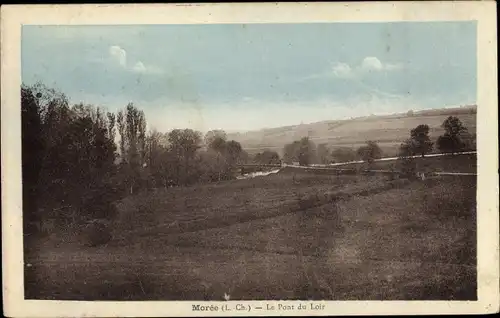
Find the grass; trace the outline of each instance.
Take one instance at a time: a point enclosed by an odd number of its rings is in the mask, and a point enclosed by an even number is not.
[[[405,180],[388,182],[385,177],[356,175],[342,176],[299,173],[280,173],[254,179],[230,181],[209,185],[162,190],[155,193],[142,193],[119,202],[120,217],[115,222],[115,239],[106,246],[89,248],[80,243],[77,234],[72,241],[57,245],[54,236],[35,242],[26,250],[26,262],[33,265],[25,270],[26,298],[49,299],[110,300],[222,300],[225,292],[231,295],[231,300],[246,299],[324,299],[345,300],[476,299],[475,182],[473,178],[446,177],[412,182]]]

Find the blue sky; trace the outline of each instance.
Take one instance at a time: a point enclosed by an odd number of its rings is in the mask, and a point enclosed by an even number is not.
[[[132,102],[145,111],[149,125],[163,132],[175,128],[246,130],[368,115],[402,112],[412,109],[425,109],[476,103],[476,22],[437,22],[401,23],[326,23],[292,24],[149,25],[97,26],[24,26],[22,32],[22,81],[27,84],[40,81],[63,92],[74,102],[93,103],[114,111]]]

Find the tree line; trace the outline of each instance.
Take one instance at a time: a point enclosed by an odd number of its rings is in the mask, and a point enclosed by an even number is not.
[[[238,141],[228,140],[223,130],[212,130],[205,134],[191,129],[175,129],[167,133],[147,129],[146,115],[131,102],[118,112],[110,112],[98,106],[79,104],[71,105],[67,96],[40,83],[31,86],[21,85],[22,135],[22,160],[24,215],[25,224],[45,218],[63,219],[77,215],[82,218],[99,219],[111,218],[115,213],[111,203],[119,198],[139,191],[161,187],[181,186],[232,179],[237,165],[251,160]]]
[[[324,143],[317,145],[306,136],[301,139],[285,145],[283,151],[283,161],[288,164],[297,163],[301,165],[320,164],[329,164],[337,162],[347,162],[361,160],[370,163],[377,159],[382,158],[383,152],[376,141],[368,140],[366,144],[356,149],[348,147],[341,147],[333,149],[329,149],[328,145]],[[468,130],[458,117],[450,116],[444,120],[441,126],[444,130],[444,134],[438,137],[435,144],[431,141],[430,132],[430,127],[425,124],[419,125],[410,131],[410,136],[399,146],[399,156],[404,157],[416,156],[418,155],[423,157],[427,154],[431,153],[435,147],[442,153],[455,153],[475,149],[475,140]]]

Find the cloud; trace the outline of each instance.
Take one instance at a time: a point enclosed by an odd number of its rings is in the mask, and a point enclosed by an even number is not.
[[[381,62],[378,58],[374,57],[366,57],[363,61],[361,65],[361,69],[371,71],[369,70],[373,70],[378,71],[383,69],[383,66]]]
[[[332,66],[333,75],[337,77],[344,78],[350,77],[353,75],[353,71],[349,65],[345,63],[337,63]]]
[[[124,49],[117,45],[109,46],[109,55],[113,61],[119,64],[123,68],[128,71],[143,74],[159,74],[163,72],[157,67],[146,65],[141,61],[137,61],[132,67],[128,65],[127,57],[127,53]]]
[[[138,62],[137,62],[133,68],[134,71],[137,72],[142,73],[146,71],[146,68],[144,64],[140,61]]]
[[[163,72],[160,68],[149,65],[145,65],[142,61],[138,61],[131,70],[134,71],[134,72],[144,74],[162,74]]]
[[[125,50],[119,46],[110,46],[109,49],[109,53],[110,57],[120,64],[122,67],[126,67],[127,65],[127,54]]]
[[[403,64],[399,63],[395,64],[385,64],[385,70],[391,71],[396,70],[400,70],[404,68]]]
[[[350,78],[361,77],[367,72],[392,71],[402,69],[402,64],[384,63],[376,57],[369,56],[364,58],[361,64],[353,66],[345,63],[339,62],[334,63],[332,67],[332,71],[331,75],[335,77],[342,78]]]
[[[378,58],[374,57],[366,57],[363,61],[361,65],[361,69],[368,71],[380,71],[384,70],[388,71],[392,71],[401,69],[403,66],[402,64],[384,63],[381,62]]]

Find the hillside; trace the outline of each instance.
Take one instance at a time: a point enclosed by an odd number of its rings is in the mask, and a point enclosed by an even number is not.
[[[373,140],[378,142],[385,155],[395,155],[401,142],[408,138],[410,130],[420,124],[428,124],[431,129],[431,137],[435,139],[444,132],[440,125],[450,115],[457,116],[468,127],[470,134],[476,135],[476,121],[477,105],[461,107],[416,111],[412,114],[395,114],[391,115],[362,117],[345,120],[335,120],[274,128],[267,128],[262,130],[228,134],[228,138],[240,142],[245,150],[252,154],[267,149],[277,151],[281,156],[284,145],[308,135],[316,144],[327,143],[330,148],[343,147],[357,148],[368,140]]]

